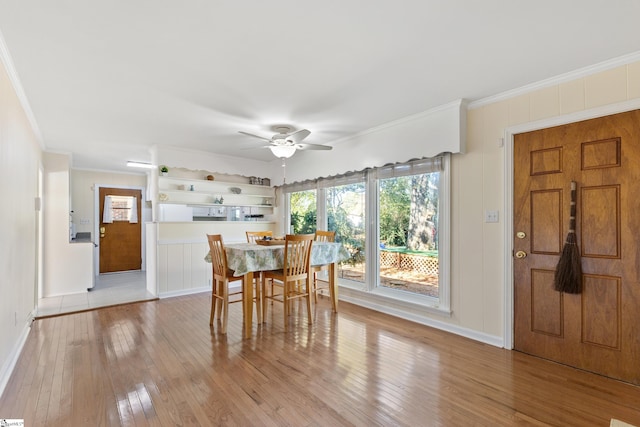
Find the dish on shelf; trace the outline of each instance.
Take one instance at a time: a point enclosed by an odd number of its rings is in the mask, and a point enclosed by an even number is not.
[[[159,201],[168,201],[169,199],[168,195],[164,193],[159,193],[158,195]]]
[[[240,194],[242,190],[240,189],[242,188],[234,187],[230,187],[229,190],[231,193],[236,194]]]

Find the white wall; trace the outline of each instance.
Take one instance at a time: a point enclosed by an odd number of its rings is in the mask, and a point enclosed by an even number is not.
[[[93,285],[93,243],[70,243],[69,238],[70,196],[70,163],[69,156],[62,154],[44,153],[44,191],[43,202],[44,224],[44,293],[41,297],[48,297],[83,292]]]
[[[170,147],[155,147],[152,153],[153,163],[159,165],[166,165],[171,169],[172,167],[193,170],[209,171],[213,173],[217,173],[231,175],[254,176],[266,178],[270,178],[273,186],[273,175],[276,170],[272,163],[249,159],[215,154],[207,152]]]
[[[23,342],[26,338],[36,305],[36,263],[37,259],[35,199],[38,193],[38,171],[41,160],[41,148],[19,99],[8,73],[0,36],[0,196],[3,202],[3,207],[0,211],[0,394],[4,388]]]
[[[71,208],[73,211],[73,218],[77,232],[92,232],[93,238],[95,219],[97,215],[95,211],[95,186],[132,187],[146,187],[147,176],[143,174],[136,174],[114,173],[99,171],[92,171],[72,169],[70,177],[71,191]],[[142,222],[151,221],[150,208],[143,203]]]

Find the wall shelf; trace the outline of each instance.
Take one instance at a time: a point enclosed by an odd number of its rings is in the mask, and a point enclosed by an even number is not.
[[[158,182],[159,202],[169,202],[202,205],[247,206],[255,206],[270,207],[268,203],[262,203],[263,200],[275,200],[274,190],[272,187],[256,185],[245,183],[201,180],[186,178],[169,177],[161,176]],[[223,198],[227,202],[220,204],[213,201],[218,198]],[[230,188],[238,188],[242,191],[238,193],[231,192]],[[164,193],[165,197],[159,196]],[[189,190],[193,186],[194,190]]]
[[[194,221],[201,222],[267,222],[273,220],[272,216],[274,212],[275,192],[274,187],[237,182],[210,180],[164,176],[159,176],[158,181],[158,196],[157,201],[160,206],[175,205],[181,205],[193,208],[193,215]],[[227,219],[235,218],[231,221],[211,220],[205,218],[217,218],[226,217]],[[231,192],[232,188],[240,189],[240,193]],[[165,217],[166,213],[162,213],[161,217]],[[218,203],[221,198],[223,203]],[[218,207],[218,212],[214,211]]]

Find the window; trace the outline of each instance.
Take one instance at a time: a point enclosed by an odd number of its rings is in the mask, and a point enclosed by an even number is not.
[[[380,243],[379,248],[379,287],[434,297],[438,298],[438,218],[439,184],[440,172],[418,174],[379,179],[379,215],[378,226]]]
[[[301,191],[290,193],[290,229],[293,234],[310,234],[315,232],[317,221],[317,211],[316,190],[305,190]]]
[[[357,282],[365,283],[366,270],[365,243],[366,232],[365,227],[365,186],[363,182],[330,187],[326,189],[327,230],[336,232],[336,241],[341,242],[350,254],[350,258],[340,263],[338,273],[339,277]]]
[[[106,195],[105,200],[103,218],[104,223],[123,222],[138,223],[137,212],[137,197],[112,195]]]
[[[449,155],[376,168],[337,177],[325,178],[285,186],[284,191],[288,194],[293,232],[314,232],[316,227],[336,232],[336,240],[343,244],[351,256],[339,266],[340,284],[353,289],[411,303],[432,307],[439,311],[449,311],[449,191]],[[300,222],[300,217],[308,219]]]

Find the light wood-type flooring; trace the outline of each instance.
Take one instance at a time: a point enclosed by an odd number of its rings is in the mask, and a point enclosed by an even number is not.
[[[266,324],[254,327],[253,339],[241,340],[241,306],[233,303],[227,337],[208,326],[210,297],[206,293],[101,309],[38,320],[34,324],[16,368],[0,401],[0,418],[25,418],[25,426],[171,426],[175,425],[286,426],[501,426],[505,425],[608,426],[612,417],[640,427],[640,388],[516,352],[501,349],[341,302],[339,314],[332,314],[326,297],[314,309],[315,324],[307,326],[303,305],[294,309],[288,333],[284,333],[281,303],[269,307]]]

